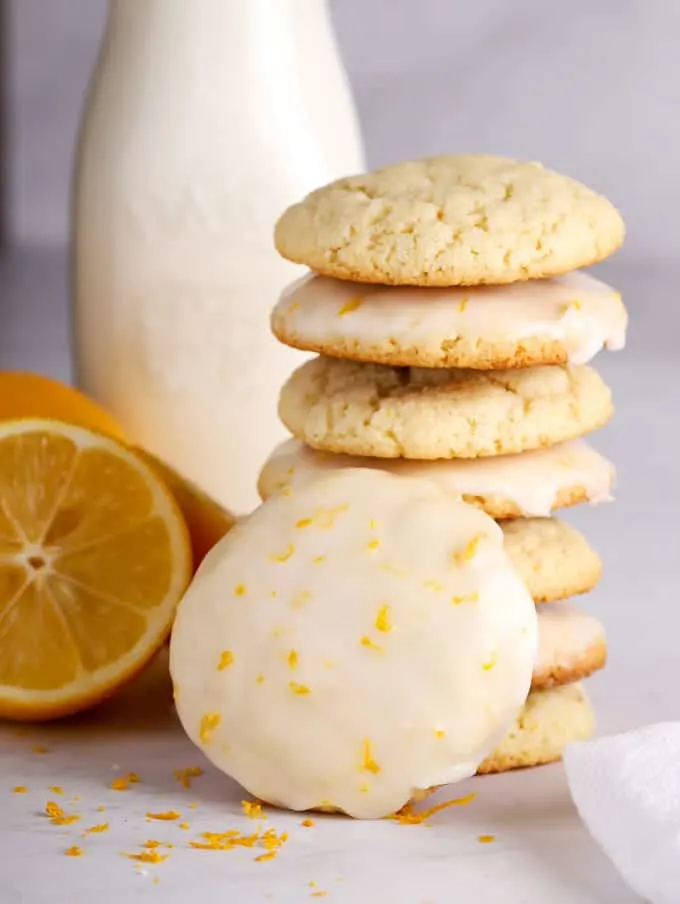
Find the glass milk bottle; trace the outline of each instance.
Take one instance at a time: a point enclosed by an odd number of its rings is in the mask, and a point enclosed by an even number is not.
[[[279,387],[303,356],[278,344],[269,333],[269,313],[281,289],[301,271],[278,257],[273,247],[273,225],[285,207],[322,183],[363,169],[362,150],[354,109],[324,0],[110,0],[108,22],[83,121],[76,173],[73,250],[75,354],[79,385],[121,420],[132,440],[158,455],[227,506],[242,514],[256,505],[255,483],[259,467],[284,433],[275,415]]]

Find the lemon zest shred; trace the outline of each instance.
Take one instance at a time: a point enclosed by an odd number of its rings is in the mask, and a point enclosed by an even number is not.
[[[84,850],[78,846],[74,845],[65,850],[64,853],[66,856],[73,857],[79,857],[84,855]]]
[[[380,606],[375,622],[376,629],[384,633],[388,633],[393,629],[389,618],[390,608],[386,603]]]
[[[357,310],[364,302],[364,297],[357,295],[348,300],[340,309],[338,313],[338,317],[343,317]]]
[[[135,773],[129,773],[126,775],[120,776],[113,780],[110,786],[112,790],[119,791],[124,791],[128,790],[131,784],[138,784],[140,781],[139,776]]]
[[[306,685],[293,682],[289,682],[289,687],[292,692],[297,695],[302,696],[309,695],[311,692],[310,688]]]
[[[193,766],[191,767],[179,768],[174,770],[174,777],[185,789],[189,789],[191,786],[191,779],[203,776],[203,770],[197,766]]]
[[[411,803],[408,803],[389,818],[403,824],[411,825],[425,823],[430,817],[443,810],[453,806],[465,806],[472,802],[477,795],[473,792],[463,797],[449,800],[439,804],[420,812],[415,812]]]
[[[204,744],[208,744],[212,735],[217,728],[221,720],[220,714],[216,713],[205,713],[202,718],[199,729],[199,735],[200,741]]]
[[[274,554],[270,557],[272,561],[280,563],[284,563],[290,559],[294,555],[295,549],[294,544],[289,544],[282,553]]]
[[[377,774],[382,770],[373,757],[372,745],[370,739],[366,738],[363,742],[362,749],[362,769],[373,774]]]
[[[218,667],[218,671],[223,671],[233,665],[235,659],[232,650],[225,650],[221,653]]]
[[[175,821],[181,818],[181,814],[177,811],[171,810],[170,811],[160,812],[147,812],[146,815],[147,820],[164,821]]]

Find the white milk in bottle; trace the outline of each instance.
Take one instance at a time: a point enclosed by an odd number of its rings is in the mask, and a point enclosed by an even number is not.
[[[75,185],[74,250],[74,313],[76,368],[80,386],[120,419],[131,439],[164,459],[228,507],[242,513],[256,505],[255,479],[259,468],[284,433],[275,413],[279,388],[303,356],[278,344],[269,333],[269,313],[284,285],[302,272],[279,258],[273,247],[273,224],[285,207],[325,181],[363,170],[362,151],[354,109],[324,0],[110,0],[108,23],[83,122]]]

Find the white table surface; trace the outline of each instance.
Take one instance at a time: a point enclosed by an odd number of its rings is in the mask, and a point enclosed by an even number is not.
[[[313,892],[328,891],[323,900],[345,904],[495,904],[632,904],[638,899],[628,891],[583,828],[570,801],[560,765],[471,781],[439,795],[440,799],[476,791],[475,801],[437,814],[428,826],[315,817],[315,826],[304,828],[298,815],[271,811],[266,824],[291,835],[276,858],[268,862],[253,862],[260,850],[198,851],[187,846],[201,831],[252,830],[258,825],[241,814],[242,791],[207,765],[184,737],[172,712],[163,659],[152,672],[112,703],[80,719],[56,725],[22,729],[0,725],[0,901],[55,904],[95,900],[102,904],[131,900],[188,901],[192,895],[237,904],[270,900],[286,904],[315,900]],[[680,718],[678,639],[680,631],[680,401],[680,332],[680,269],[624,262],[603,272],[623,290],[632,314],[629,348],[623,353],[600,356],[596,364],[614,388],[617,418],[594,438],[597,447],[616,461],[620,473],[617,503],[569,512],[568,518],[586,530],[606,562],[605,579],[583,604],[603,619],[609,631],[610,663],[606,671],[588,682],[598,712],[601,731],[617,730],[662,718]],[[0,263],[0,368],[32,369],[68,377],[66,285],[63,253],[23,251]],[[136,851],[150,837],[175,844],[166,863],[141,868],[122,854]],[[54,826],[43,813],[49,799],[82,816],[73,826]],[[201,764],[206,772],[187,791],[175,780],[173,769]],[[184,831],[172,822],[147,822],[146,812],[178,810],[191,827]],[[141,782],[120,793],[109,788],[115,776],[129,772],[138,772]],[[110,831],[82,838],[84,828],[108,820]],[[82,846],[85,855],[74,859],[63,854],[73,843]],[[479,834],[494,834],[495,843],[479,844]],[[51,784],[63,787],[63,797],[48,789]],[[28,793],[13,793],[16,785],[27,786]]]

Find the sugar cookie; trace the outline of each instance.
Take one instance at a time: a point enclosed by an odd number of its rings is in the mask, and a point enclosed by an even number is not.
[[[171,669],[178,713],[188,735],[214,763],[259,798],[294,810],[331,806],[357,817],[380,817],[398,810],[414,792],[469,777],[502,737],[527,697],[537,650],[537,621],[534,604],[505,552],[500,528],[480,510],[457,502],[429,481],[400,479],[381,471],[343,470],[275,496],[236,526],[208,555],[179,607],[171,642]]]
[[[284,212],[275,228],[275,246],[283,256],[328,276],[367,283],[434,286],[499,284],[558,275],[601,261],[615,251],[623,241],[624,225],[620,214],[610,202],[578,182],[536,164],[487,155],[449,155],[388,166],[370,173],[345,178],[318,189]]]
[[[536,603],[548,603],[588,592],[598,583],[602,572],[602,563],[600,558],[580,531],[563,521],[553,518],[533,518],[510,520],[501,522],[507,552]]]
[[[589,739],[595,732],[595,718],[591,704],[582,684],[576,683],[541,691],[532,692],[514,725],[496,749],[479,767],[478,774],[503,772],[518,768],[535,766],[550,763],[561,759],[564,749],[570,742]]]
[[[540,607],[538,611],[539,649],[532,680],[532,689],[541,689],[573,683],[587,677],[605,666],[607,658],[607,644],[603,626],[595,617],[574,608],[567,603],[556,603]]]
[[[612,413],[611,392],[594,369],[587,367],[550,366],[492,372],[472,370],[401,368],[352,362],[320,356],[299,367],[281,390],[279,416],[293,435],[313,447],[327,451],[384,458],[434,459],[471,458],[528,451],[578,437],[607,423]]]
[[[575,272],[561,277],[502,286],[466,288],[389,287],[357,284],[315,275],[304,276],[283,293],[272,314],[272,330],[280,341],[293,347],[340,358],[387,365],[495,369],[565,363],[586,364],[603,348],[623,349],[628,317],[619,293],[588,274]]]
[[[588,502],[593,504],[611,501],[615,483],[614,465],[598,453],[585,440],[574,440],[520,455],[495,456],[482,458],[421,461],[402,459],[377,459],[330,453],[312,449],[298,440],[290,439],[277,446],[263,467],[258,480],[259,495],[264,499],[283,488],[317,476],[321,473],[347,467],[378,468],[400,475],[430,479],[443,489],[482,509],[493,518],[500,519],[549,515],[552,511],[573,505]]]

